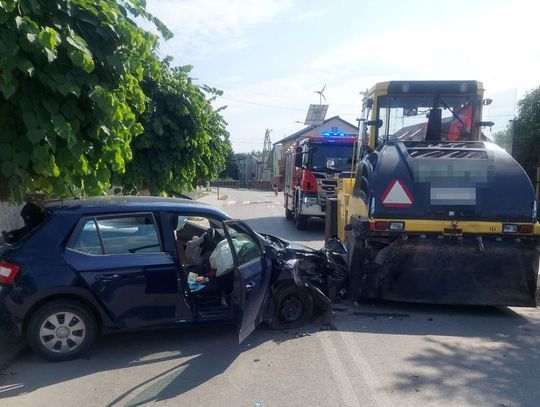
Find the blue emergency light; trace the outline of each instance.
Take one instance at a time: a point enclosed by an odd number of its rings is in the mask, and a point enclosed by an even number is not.
[[[320,132],[321,136],[328,137],[346,137],[347,135],[346,133],[340,132],[332,132],[326,131],[324,132]]]

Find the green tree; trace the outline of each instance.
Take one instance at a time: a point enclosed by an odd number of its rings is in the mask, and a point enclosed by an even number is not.
[[[66,196],[72,187],[86,194],[99,194],[111,187],[111,174],[123,174],[127,162],[132,158],[131,141],[144,131],[137,118],[145,109],[146,99],[141,84],[144,78],[159,78],[160,65],[154,54],[157,37],[137,26],[133,19],[141,16],[154,22],[165,38],[171,34],[160,22],[145,11],[144,0],[0,0],[0,190],[14,199],[21,200],[25,192],[38,190],[49,195]],[[195,103],[192,112],[201,108]]]
[[[510,126],[508,126],[503,130],[498,131],[493,134],[493,141],[498,145],[504,149],[509,153],[511,154],[512,152],[512,130]]]
[[[534,182],[536,178],[536,167],[540,166],[540,86],[526,94],[524,98],[520,100],[518,104],[519,110],[518,118],[515,124],[515,130],[513,144],[513,153],[514,157],[522,166],[528,174],[532,181]]]
[[[236,157],[237,153],[236,155],[230,147],[226,160],[225,168],[220,175],[220,178],[226,178],[235,180],[239,180],[239,174],[238,161]]]
[[[189,189],[206,181],[216,179],[225,166],[226,159],[230,150],[229,135],[226,129],[226,123],[220,113],[223,108],[213,109],[212,102],[223,92],[207,86],[200,87],[192,84],[189,78],[190,66],[170,67],[171,58],[161,62],[161,74],[158,81],[151,77],[147,77],[143,84],[144,93],[148,96],[146,109],[138,119],[143,124],[144,132],[132,142],[133,161],[126,163],[126,172],[115,177],[115,185],[124,185],[124,191],[134,192],[141,189],[147,189],[153,194],[166,194],[172,191],[179,192],[184,189]]]
[[[246,159],[246,158],[251,155],[248,153],[234,153],[234,158],[236,162],[240,161],[241,160]]]

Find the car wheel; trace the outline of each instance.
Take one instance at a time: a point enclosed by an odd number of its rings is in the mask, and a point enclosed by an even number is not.
[[[43,358],[54,361],[61,361],[75,358],[89,350],[95,341],[97,334],[97,326],[96,319],[90,310],[78,302],[70,300],[58,300],[47,303],[38,309],[32,316],[29,322],[27,332],[27,340],[32,349]]]
[[[275,301],[274,313],[270,325],[274,329],[290,329],[297,328],[306,324],[311,318],[313,311],[313,300],[311,296],[305,289],[293,286],[289,286],[278,291]]]

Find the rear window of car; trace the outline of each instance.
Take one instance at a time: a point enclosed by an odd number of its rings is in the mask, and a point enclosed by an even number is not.
[[[69,247],[80,252],[95,255],[149,253],[162,251],[158,233],[155,223],[154,218],[152,214],[136,214],[138,215],[111,217],[102,217],[88,218],[83,220],[81,225],[77,229]]]
[[[42,224],[43,224],[48,217],[48,212],[38,205],[28,202],[23,207],[20,213],[23,225],[20,228],[9,231],[2,231],[2,240],[7,244],[11,246],[16,245],[29,236]]]

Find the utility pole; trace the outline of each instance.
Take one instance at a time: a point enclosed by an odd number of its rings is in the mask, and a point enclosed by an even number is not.
[[[272,151],[272,144],[270,136],[272,129],[267,129],[265,133],[263,149],[262,154],[262,162],[261,179],[257,181],[270,181],[269,177],[271,172],[269,166],[269,161]]]

